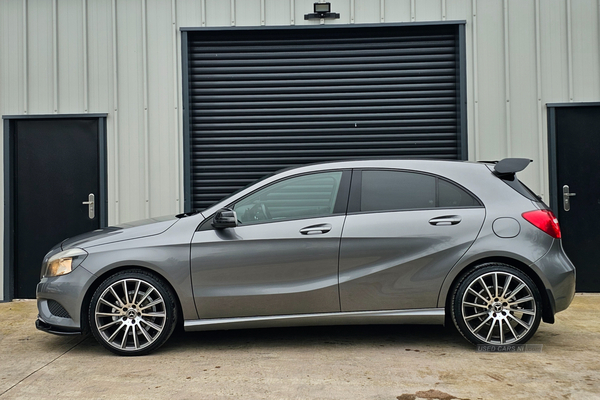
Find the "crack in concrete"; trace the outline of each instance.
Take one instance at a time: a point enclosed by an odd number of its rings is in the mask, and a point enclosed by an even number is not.
[[[85,335],[84,337],[68,349],[50,361],[43,365],[38,368],[23,378],[0,394],[0,398],[6,394],[21,383],[41,370],[53,363],[60,358],[69,352],[88,338]]]

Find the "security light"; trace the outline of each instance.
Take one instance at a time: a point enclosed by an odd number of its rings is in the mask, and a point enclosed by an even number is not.
[[[305,20],[314,19],[340,19],[340,13],[331,13],[331,3],[327,2],[324,3],[320,2],[315,2],[314,5],[314,13],[309,14],[305,14],[304,18]]]
[[[331,11],[331,4],[329,3],[314,3],[314,13],[323,14],[332,12]]]

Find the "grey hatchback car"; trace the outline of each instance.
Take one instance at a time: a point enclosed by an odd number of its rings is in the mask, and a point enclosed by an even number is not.
[[[451,320],[461,334],[473,344],[521,344],[532,338],[541,321],[554,323],[554,314],[567,308],[575,293],[575,269],[562,249],[559,223],[547,206],[515,177],[531,162],[526,159],[505,159],[496,163],[420,160],[383,160],[334,162],[289,169],[259,181],[203,211],[102,229],[62,241],[46,255],[37,289],[38,329],[57,334],[91,333],[104,347],[120,355],[146,355],[166,342],[178,323],[188,331],[283,326],[364,324],[442,324]]]

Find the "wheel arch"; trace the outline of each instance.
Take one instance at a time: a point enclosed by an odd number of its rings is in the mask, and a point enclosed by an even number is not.
[[[153,269],[138,265],[123,265],[106,271],[97,277],[88,288],[84,296],[81,304],[80,319],[81,330],[83,334],[89,333],[90,331],[88,314],[91,300],[98,287],[109,277],[120,272],[130,270],[139,270],[150,274],[165,284],[172,292],[176,304],[178,325],[183,323],[183,313],[180,299],[178,293],[168,279]]]
[[[542,301],[542,318],[543,322],[553,324],[555,320],[554,315],[554,306],[552,302],[552,298],[538,274],[530,267],[521,261],[513,258],[500,256],[494,256],[476,260],[465,266],[454,278],[447,292],[439,294],[445,296],[445,299],[439,299],[443,302],[447,318],[451,313],[451,306],[452,294],[463,277],[476,269],[480,265],[492,262],[496,262],[506,264],[518,269],[529,277],[535,284],[540,294]]]

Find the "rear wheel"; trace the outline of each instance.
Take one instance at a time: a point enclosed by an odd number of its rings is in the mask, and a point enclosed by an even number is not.
[[[98,288],[92,297],[89,312],[89,325],[96,340],[109,350],[120,355],[141,355],[149,353],[164,344],[171,335],[176,325],[177,315],[174,297],[170,290],[163,282],[147,272],[139,270],[131,270],[117,273],[106,279]]]
[[[529,277],[519,270],[509,265],[498,263],[491,263],[482,265],[464,277],[457,286],[452,296],[452,317],[455,325],[459,331],[466,339],[475,344],[490,344],[497,345],[525,343],[534,335],[540,323],[542,311],[541,304],[541,298],[537,287]]]

